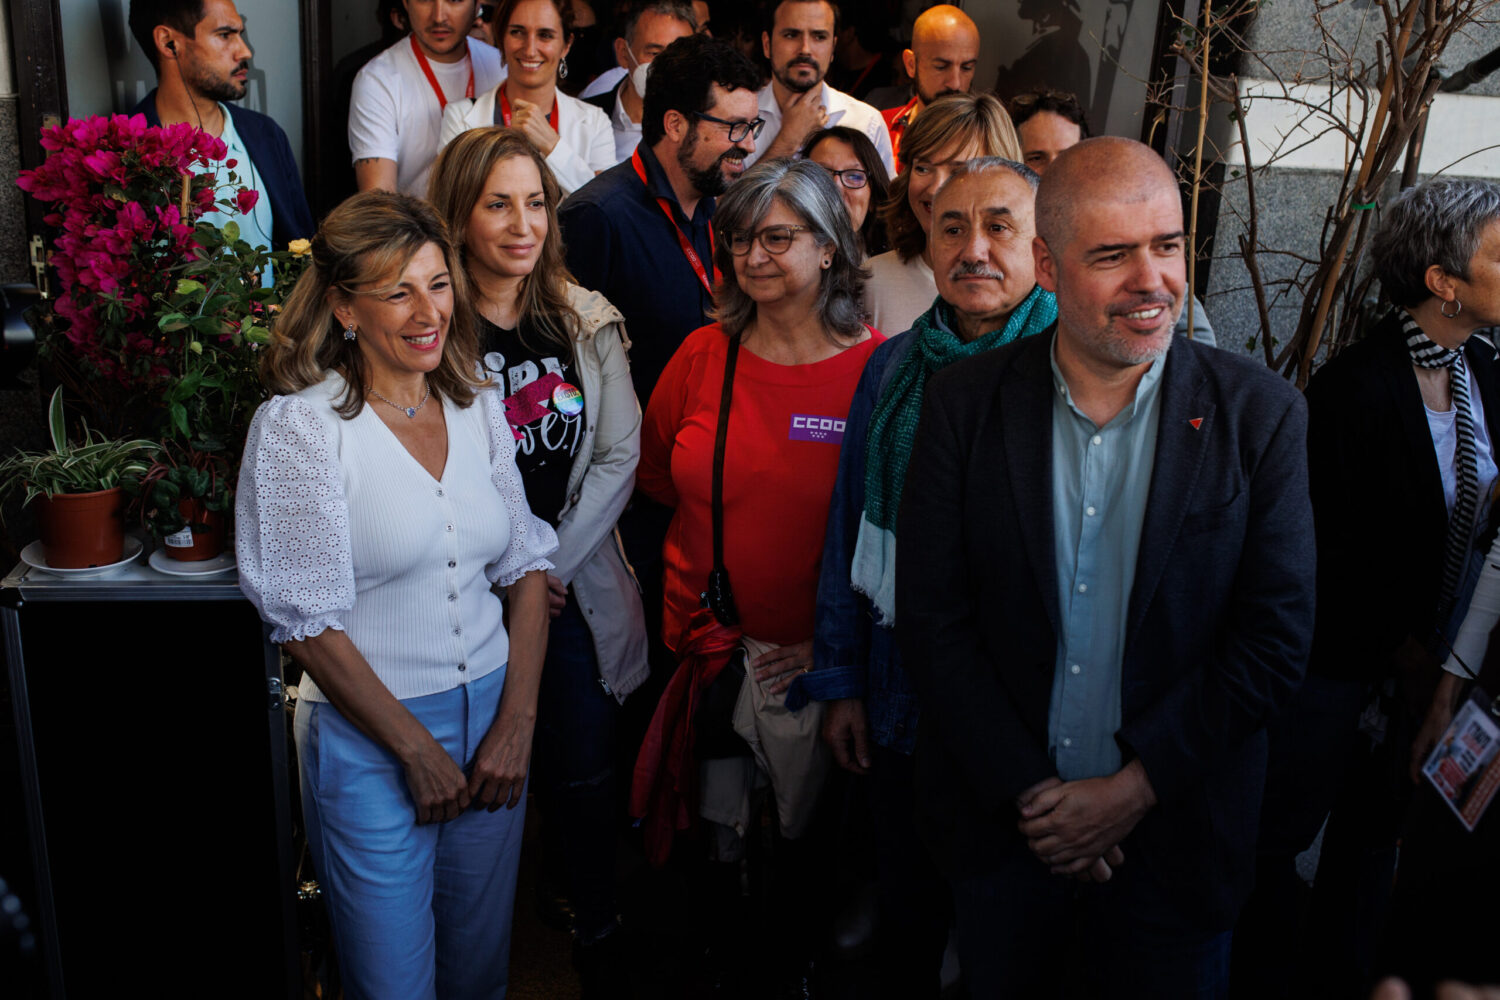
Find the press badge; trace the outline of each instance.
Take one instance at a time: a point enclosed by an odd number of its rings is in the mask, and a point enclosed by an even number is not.
[[[1500,785],[1500,720],[1495,713],[1497,700],[1476,687],[1462,705],[1422,768],[1423,773],[1468,831],[1473,832]]]

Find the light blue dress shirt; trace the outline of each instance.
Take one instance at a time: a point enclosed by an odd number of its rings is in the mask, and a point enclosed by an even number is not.
[[[229,197],[232,193],[227,187],[230,173],[234,173],[240,186],[259,192],[259,196],[251,212],[246,214],[235,211],[226,212],[219,209],[204,213],[203,219],[221,227],[231,220],[239,225],[241,238],[252,246],[276,249],[272,239],[273,219],[269,196],[264,184],[250,157],[247,147],[237,131],[228,109],[221,104],[225,126],[220,137],[228,149],[225,158],[217,164],[217,183],[222,188],[215,193],[217,198]],[[262,276],[262,284],[268,287],[272,284],[271,268],[267,267]],[[234,168],[228,168],[227,163],[232,160],[236,162]]]
[[[1049,750],[1060,777],[1068,781],[1114,774],[1123,764],[1116,736],[1121,724],[1121,672],[1129,605],[1153,467],[1160,412],[1160,384],[1165,356],[1154,362],[1140,380],[1133,403],[1100,428],[1077,408],[1057,364],[1054,339],[1051,363],[1054,386],[1052,417],[1052,497],[1060,627],[1049,716]]]

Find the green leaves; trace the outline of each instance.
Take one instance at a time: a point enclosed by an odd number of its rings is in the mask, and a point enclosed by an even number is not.
[[[205,510],[222,512],[231,508],[233,501],[231,461],[222,453],[222,442],[202,439],[187,446],[175,445],[167,449],[151,466],[137,485],[129,491],[142,498],[142,520],[159,537],[175,533],[189,526],[179,506],[180,501],[199,500]],[[201,530],[201,526],[193,524],[193,530]]]
[[[65,452],[67,447],[65,418],[63,409],[62,386],[59,385],[54,391],[49,403],[48,416],[48,422],[49,434],[55,451],[59,453]]]
[[[85,426],[82,444],[74,444],[68,440],[61,387],[52,394],[48,409],[48,426],[53,446],[50,451],[16,452],[0,462],[0,494],[24,493],[24,504],[38,495],[93,492],[128,484],[144,475],[150,466],[149,458],[158,451],[157,443],[143,439],[111,440]]]

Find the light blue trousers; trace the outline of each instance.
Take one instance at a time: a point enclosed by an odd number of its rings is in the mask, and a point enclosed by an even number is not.
[[[368,738],[328,703],[302,700],[297,705],[294,724],[302,781],[301,791],[309,845],[324,893],[348,1000],[500,1000],[506,993],[511,926],[525,808],[467,811],[451,822],[419,825],[401,765],[391,753]],[[497,713],[505,675],[503,667],[464,687],[402,702],[465,770]]]

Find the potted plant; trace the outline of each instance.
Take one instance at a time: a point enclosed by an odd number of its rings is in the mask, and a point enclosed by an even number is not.
[[[23,505],[34,501],[46,564],[55,568],[78,568],[107,565],[121,560],[124,547],[122,508],[124,488],[146,473],[158,446],[148,439],[113,440],[85,426],[82,444],[70,444],[66,429],[61,386],[52,395],[48,412],[48,428],[52,443],[51,451],[17,452],[0,462],[0,494],[24,493]]]
[[[49,207],[48,222],[60,229],[48,256],[57,276],[59,293],[32,312],[43,360],[72,394],[90,405],[95,421],[122,436],[155,438],[163,456],[150,470],[151,484],[142,492],[144,522],[161,540],[170,555],[179,553],[181,523],[197,526],[194,543],[210,518],[232,504],[233,476],[251,415],[265,396],[257,375],[259,348],[269,340],[269,320],[311,257],[306,239],[276,253],[243,240],[236,223],[215,212],[250,212],[258,195],[240,186],[229,160],[228,182],[217,186],[213,170],[227,153],[223,141],[187,125],[149,127],[142,116],[79,119],[42,131],[48,160],[21,175],[20,186]],[[173,489],[205,506],[182,512],[164,501]]]
[[[127,491],[141,498],[142,521],[162,543],[162,549],[169,558],[181,561],[200,561],[214,558],[224,550],[227,536],[229,509],[233,504],[232,475],[225,457],[221,452],[199,450],[177,446],[164,449],[135,485],[127,487]]]

